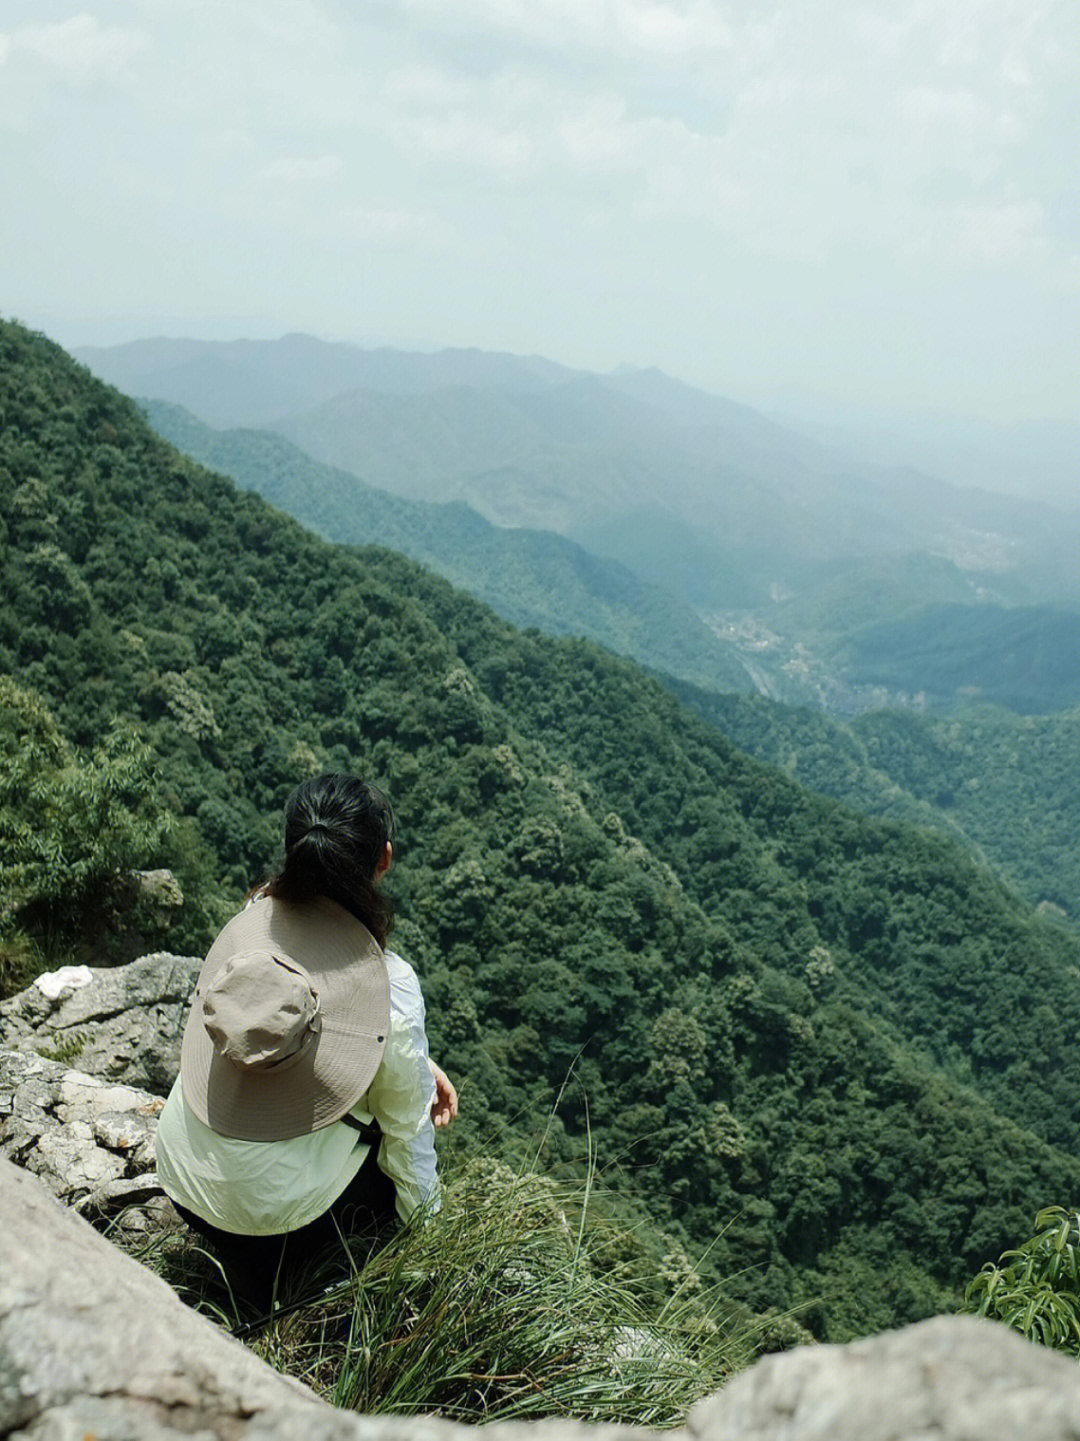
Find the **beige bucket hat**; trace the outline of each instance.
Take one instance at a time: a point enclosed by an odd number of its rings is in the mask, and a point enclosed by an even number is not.
[[[389,980],[384,953],[366,927],[341,906],[323,896],[302,905],[266,897],[255,900],[227,924],[211,947],[198,980],[182,1044],[181,1073],[184,1100],[198,1118],[220,1135],[252,1141],[280,1141],[321,1129],[342,1118],[365,1093],[381,1063],[389,1026]]]

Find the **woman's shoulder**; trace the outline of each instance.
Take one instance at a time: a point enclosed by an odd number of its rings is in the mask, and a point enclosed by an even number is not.
[[[390,986],[391,1011],[411,1020],[418,1016],[422,1020],[424,1016],[424,1001],[419,980],[412,966],[402,957],[395,952],[387,950],[385,956]]]

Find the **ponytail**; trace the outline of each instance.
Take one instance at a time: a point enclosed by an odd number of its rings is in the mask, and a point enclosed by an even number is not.
[[[359,778],[341,774],[328,774],[302,784],[290,797],[285,806],[285,861],[280,871],[265,885],[264,894],[301,904],[322,895],[336,901],[365,925],[384,948],[393,924],[393,905],[375,883],[387,846],[395,841],[395,825],[392,811],[385,795]]]

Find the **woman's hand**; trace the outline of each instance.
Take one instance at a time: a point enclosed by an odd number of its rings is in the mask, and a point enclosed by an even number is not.
[[[436,1095],[431,1107],[431,1119],[436,1127],[445,1127],[458,1115],[458,1096],[455,1088],[443,1070],[432,1060],[428,1057],[428,1065],[435,1081]]]

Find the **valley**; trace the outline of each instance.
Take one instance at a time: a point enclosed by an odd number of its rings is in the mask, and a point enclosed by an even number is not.
[[[14,679],[4,715],[10,781],[5,822],[17,835],[15,799],[27,790],[16,741],[31,723],[58,737],[34,784],[64,816],[72,767],[106,766],[108,736],[135,736],[153,758],[148,772],[128,771],[132,814],[147,810],[144,865],[169,865],[186,898],[169,943],[199,949],[275,855],[275,813],[298,776],[331,767],[360,768],[393,795],[402,832],[397,943],[422,974],[433,1044],[462,1081],[461,1146],[516,1162],[538,1154],[554,1176],[574,1176],[592,1153],[611,1205],[639,1218],[658,1257],[677,1244],[738,1304],[758,1314],[792,1307],[817,1336],[857,1335],[953,1305],[965,1278],[1026,1228],[1033,1208],[1076,1192],[1080,938],[1034,910],[957,837],[913,827],[906,809],[941,805],[945,793],[919,790],[914,758],[892,817],[875,819],[817,793],[847,747],[853,788],[887,790],[885,742],[838,730],[832,752],[809,722],[748,696],[686,695],[585,639],[521,631],[402,555],[370,546],[331,544],[161,441],[132,401],[99,383],[44,338],[7,323],[0,327],[4,613],[0,668]],[[7,947],[44,945],[48,897],[25,895],[8,917]],[[747,755],[745,736],[758,716],[776,744],[768,765]],[[91,874],[74,825],[59,877]]]

